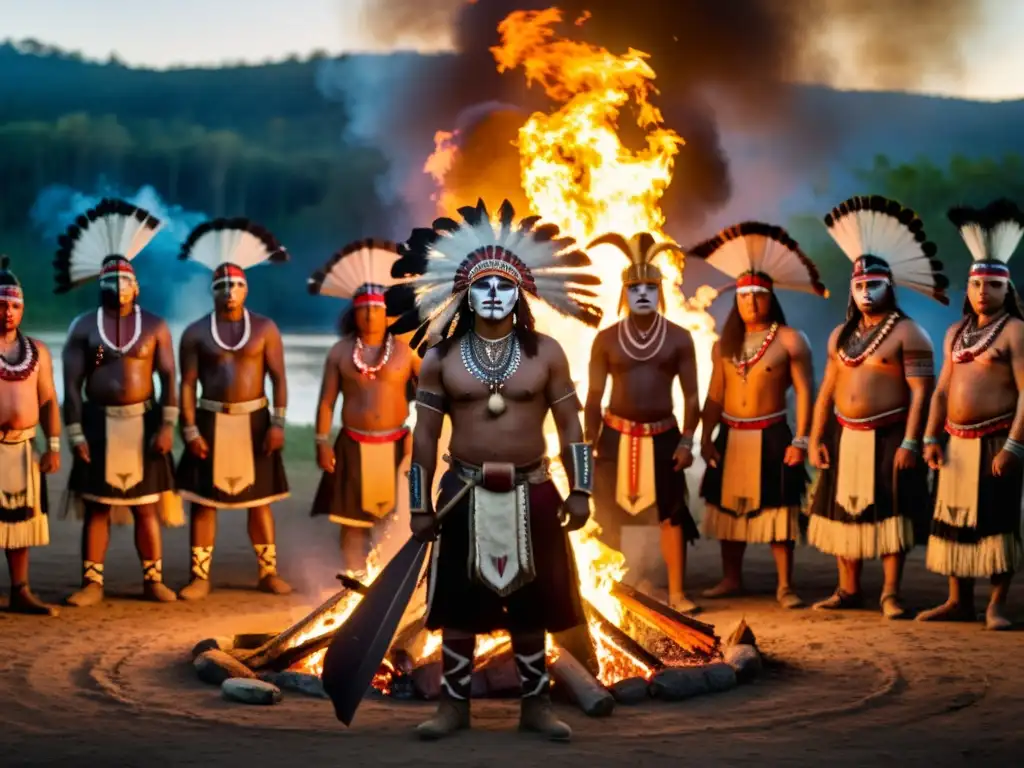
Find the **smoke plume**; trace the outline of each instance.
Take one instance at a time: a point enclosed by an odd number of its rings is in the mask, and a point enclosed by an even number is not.
[[[398,131],[451,129],[474,104],[497,101],[529,110],[548,107],[538,89],[527,90],[522,71],[498,75],[489,47],[498,44],[497,24],[512,11],[559,7],[563,13],[565,34],[621,53],[630,47],[650,53],[666,123],[687,140],[677,159],[675,178],[686,181],[669,186],[663,204],[694,219],[725,204],[733,193],[728,160],[721,145],[723,129],[778,136],[778,153],[795,162],[814,163],[842,129],[834,118],[809,103],[793,85],[797,82],[839,82],[854,69],[860,83],[880,88],[908,88],[938,73],[955,79],[963,64],[959,45],[976,30],[983,14],[980,0],[632,0],[377,0],[366,7],[365,28],[383,43],[413,36],[423,40],[453,22],[456,53],[423,70],[399,95],[413,124],[398,127]],[[516,150],[506,142],[508,111],[495,126],[487,116],[477,121],[479,129],[495,135],[489,165],[505,167]],[[466,178],[478,164],[465,161],[467,168],[452,170]],[[585,13],[589,16],[579,30],[570,25]]]

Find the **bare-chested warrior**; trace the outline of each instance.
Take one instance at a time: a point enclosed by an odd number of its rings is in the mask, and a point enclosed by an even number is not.
[[[1001,631],[1012,627],[1004,612],[1012,577],[1024,560],[1020,533],[1024,451],[1024,315],[1007,265],[1024,232],[1024,213],[1011,201],[999,200],[980,210],[953,208],[948,216],[959,230],[973,257],[961,321],[949,328],[944,343],[944,363],[933,399],[924,441],[927,464],[938,471],[933,518],[926,560],[927,569],[949,578],[949,597],[945,604],[917,615],[919,620],[975,621],[974,579],[989,578],[991,595],[985,617],[986,628]]]
[[[49,545],[47,485],[42,475],[57,472],[60,466],[60,418],[54,383],[50,351],[44,344],[21,333],[20,328],[25,309],[25,297],[19,281],[10,269],[8,256],[0,256],[0,546],[6,553],[11,585],[9,608],[11,612],[40,615],[57,615],[57,608],[44,603],[32,593],[29,584],[29,548]],[[32,442],[40,426],[47,439],[47,450],[39,457]]]
[[[365,576],[373,534],[384,534],[400,506],[399,466],[411,450],[411,436],[406,423],[421,359],[389,331],[384,293],[393,282],[390,272],[399,256],[396,245],[384,241],[364,240],[347,245],[309,279],[309,292],[352,301],[340,321],[341,338],[329,351],[324,368],[316,421],[317,462],[323,473],[312,509],[313,516],[326,515],[341,527],[341,548],[345,569],[359,578]],[[328,437],[338,396],[342,398],[341,427],[333,448]]]
[[[621,533],[624,526],[659,524],[661,551],[667,570],[670,607],[683,612],[697,611],[697,606],[685,596],[684,584],[686,545],[700,537],[689,510],[684,470],[692,464],[693,436],[700,418],[695,349],[690,332],[666,319],[661,272],[653,262],[661,252],[679,249],[673,242],[656,243],[650,233],[637,233],[627,241],[621,234],[611,233],[597,238],[587,248],[606,243],[618,247],[631,262],[623,272],[619,311],[628,313],[625,318],[598,333],[592,346],[589,368],[589,387],[585,410],[585,435],[596,448],[595,483],[595,520],[603,530],[599,537],[610,547],[621,550]],[[678,377],[684,398],[684,422],[681,434],[674,414],[673,387]],[[602,416],[602,405],[609,376],[612,384],[608,407]]]
[[[272,319],[250,312],[244,305],[249,290],[245,270],[266,262],[286,262],[289,254],[269,231],[245,219],[218,219],[198,225],[184,242],[180,257],[211,269],[215,311],[188,326],[180,341],[181,393],[181,431],[187,447],[178,465],[177,482],[180,495],[191,503],[191,582],[178,593],[182,599],[201,599],[210,593],[210,572],[215,541],[218,509],[248,509],[248,533],[257,558],[259,590],[275,594],[288,595],[292,588],[278,575],[274,522],[271,504],[290,496],[282,457],[287,396],[284,353],[280,331]],[[268,375],[274,387],[272,414],[264,384]]]
[[[898,203],[878,196],[847,199],[824,218],[829,233],[854,264],[846,322],[834,330],[829,339],[827,366],[815,406],[810,442],[810,461],[819,471],[810,505],[809,542],[821,551],[838,557],[839,585],[833,596],[815,605],[818,609],[849,609],[863,606],[860,577],[864,559],[882,558],[884,577],[880,606],[885,618],[906,617],[899,593],[905,554],[927,535],[927,468],[920,454],[921,439],[934,380],[933,348],[927,334],[900,310],[893,286],[902,285],[949,304],[945,292],[948,282],[934,256],[935,246],[927,241],[920,218]]]
[[[584,622],[574,562],[566,532],[582,527],[588,519],[592,476],[592,449],[582,441],[579,408],[566,355],[557,341],[536,331],[527,300],[541,303],[595,326],[600,320],[600,309],[590,304],[580,282],[596,283],[597,277],[566,268],[586,266],[590,261],[551,225],[535,228],[536,216],[515,224],[513,207],[505,200],[493,225],[483,202],[459,210],[465,222],[439,218],[432,229],[414,231],[394,276],[417,275],[418,310],[409,313],[420,337],[444,339],[425,354],[416,398],[418,409],[409,482],[412,530],[418,537],[431,538],[436,523],[430,491],[444,414],[451,416],[450,467],[443,477],[436,509],[441,509],[468,482],[476,485],[440,523],[440,535],[433,546],[429,573],[427,627],[443,632],[442,696],[435,716],[418,727],[420,738],[437,739],[470,725],[470,682],[476,635],[503,629],[509,632],[522,686],[521,730],[537,732],[556,740],[569,740],[572,730],[554,716],[548,693],[545,633],[567,630]],[[549,475],[544,423],[550,410],[557,429],[570,492],[564,501]]]
[[[64,419],[74,459],[67,487],[73,504],[84,503],[83,556],[83,586],[66,600],[71,605],[81,607],[98,604],[104,597],[104,563],[112,524],[135,523],[135,540],[143,571],[144,597],[166,603],[177,597],[163,582],[160,524],[179,526],[183,523],[180,498],[175,494],[172,457],[173,433],[179,416],[173,343],[166,321],[138,306],[139,287],[131,262],[155,235],[162,223],[148,212],[122,200],[106,199],[77,219],[60,238],[56,260],[56,292],[62,293],[98,276],[101,296],[99,309],[79,316],[72,323],[62,356],[64,379]],[[153,381],[154,373],[160,378],[160,407],[156,402]]]
[[[724,325],[721,337],[712,350],[713,370],[703,414],[702,454],[707,466],[700,493],[706,501],[703,534],[721,541],[724,580],[702,594],[713,599],[742,592],[742,562],[747,543],[770,543],[777,569],[777,600],[786,609],[804,605],[792,585],[794,549],[800,532],[799,521],[808,479],[805,464],[814,398],[814,380],[810,344],[802,332],[788,326],[775,291],[779,288],[828,295],[815,266],[783,228],[759,222],[743,222],[688,250],[688,255],[706,259],[708,263],[736,280],[734,305]],[[787,422],[787,396],[791,387],[795,395],[796,437]]]

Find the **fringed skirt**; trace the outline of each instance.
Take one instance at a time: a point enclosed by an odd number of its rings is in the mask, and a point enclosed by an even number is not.
[[[32,446],[36,431],[34,427],[29,429],[0,433],[0,549],[10,550],[49,545],[47,486],[45,477],[39,472],[38,455]]]

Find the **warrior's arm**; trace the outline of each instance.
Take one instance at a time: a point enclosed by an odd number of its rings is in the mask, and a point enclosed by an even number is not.
[[[195,422],[199,373],[199,364],[198,345],[194,335],[189,329],[183,333],[180,343],[179,355],[181,374],[179,402],[180,406],[180,425],[184,437],[186,431],[191,432],[195,426]]]
[[[329,436],[335,407],[340,390],[340,365],[342,345],[340,341],[332,347],[325,361],[318,403],[315,430],[317,442],[327,443]]]
[[[725,393],[725,375],[721,357],[720,343],[716,342],[713,346],[711,354],[712,358],[712,372],[702,416],[702,441],[710,444],[714,430],[718,424],[722,413]]]
[[[1024,443],[1024,323],[1014,320],[1008,329],[1012,332],[1010,337],[1011,363],[1015,382],[1018,392],[1018,397],[1015,415],[1008,438],[1018,444]]]
[[[947,333],[944,342],[944,362],[933,393],[931,398],[926,427],[924,433],[925,442],[937,442],[939,436],[943,429],[947,413],[948,395],[954,364],[952,357],[952,344],[957,326],[955,324]]]
[[[441,374],[441,361],[435,349],[429,349],[424,357],[420,371],[420,380],[416,395],[417,415],[414,431],[411,464],[409,475],[410,508],[411,514],[434,514],[430,491],[437,463],[438,444],[442,431],[446,399]]]
[[[64,397],[63,412],[65,425],[76,425],[80,435],[83,397],[82,389],[86,379],[87,353],[88,334],[81,321],[76,321],[73,325],[62,351],[62,362],[64,385]]]
[[[283,415],[288,403],[287,380],[283,343],[280,331],[275,324],[269,323],[264,347],[265,363],[267,371],[272,383],[274,392],[273,403],[275,414],[279,422],[283,422]]]
[[[156,347],[154,354],[154,364],[161,388],[161,404],[164,409],[177,409],[178,403],[178,394],[176,384],[176,369],[173,343],[169,328],[166,322],[160,321],[155,333]],[[177,416],[170,423],[177,424]]]
[[[802,332],[795,331],[791,334],[787,334],[789,343],[790,375],[796,399],[796,439],[806,439],[809,435],[811,426],[814,401],[813,370],[812,351],[808,341]]]
[[[53,374],[52,357],[49,349],[43,343],[36,341],[39,359],[37,393],[40,411],[40,423],[47,438],[59,438],[61,431],[60,413],[56,395]]]
[[[589,366],[588,392],[584,412],[585,439],[593,445],[597,441],[602,424],[601,406],[605,391],[609,366],[602,335],[598,334],[593,341]]]
[[[559,438],[561,459],[568,479],[570,494],[588,496],[592,493],[593,479],[593,455],[592,446],[585,442],[579,414],[581,406],[572,381],[569,361],[562,347],[555,340],[550,340],[549,373],[546,395]]]
[[[691,440],[699,424],[701,415],[699,398],[697,365],[693,340],[689,332],[683,329],[683,344],[679,360],[679,369],[678,373],[684,399],[684,410],[683,439]]]
[[[934,354],[931,341],[922,329],[913,323],[906,323],[905,337],[902,350],[903,358],[904,374],[910,393],[910,401],[907,424],[904,439],[907,448],[918,447],[925,424],[928,404],[935,384],[934,369]]]
[[[830,338],[828,344],[828,356],[825,370],[814,407],[813,418],[810,434],[810,442],[815,443],[821,440],[834,400],[834,395],[838,371],[837,366],[839,364],[836,352],[836,341],[838,337],[838,328]]]

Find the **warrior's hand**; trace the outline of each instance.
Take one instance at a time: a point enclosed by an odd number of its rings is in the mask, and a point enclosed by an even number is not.
[[[87,441],[83,441],[72,445],[72,450],[75,456],[84,463],[91,463],[91,457],[89,447]]]
[[[944,464],[944,459],[942,446],[937,444],[925,444],[923,452],[923,457],[929,467],[933,470],[939,470]]]
[[[161,455],[165,455],[171,452],[173,448],[174,437],[173,426],[166,424],[163,425],[154,438],[152,445],[154,451]]]
[[[410,526],[413,536],[420,541],[433,541],[437,534],[434,515],[421,513],[410,514]]]
[[[678,472],[687,468],[693,464],[693,457],[692,450],[678,445],[673,454],[673,467],[674,471]]]
[[[828,469],[830,466],[830,459],[828,450],[826,446],[819,442],[812,442],[809,447],[810,461],[813,467],[820,470]]]
[[[266,434],[264,442],[264,452],[268,455],[283,449],[285,441],[285,433],[283,428],[275,425],[270,427]]]
[[[1001,477],[1009,474],[1020,467],[1020,459],[1011,452],[1003,448],[994,458],[992,464],[992,475],[996,477]]]
[[[39,469],[42,474],[51,474],[59,471],[61,462],[61,457],[59,452],[47,451],[40,456]]]
[[[706,465],[713,468],[718,468],[721,457],[717,449],[711,441],[706,441],[702,443],[701,452],[702,457]]]
[[[206,441],[201,435],[197,435],[194,439],[187,443],[188,450],[194,455],[201,460],[205,460],[209,454],[209,447]]]
[[[336,456],[332,446],[325,444],[317,444],[317,462],[320,469],[325,472],[332,473],[335,471],[336,463]]]
[[[896,452],[894,459],[894,466],[895,470],[900,471],[913,469],[916,466],[917,458],[914,452],[903,447],[899,447]]]
[[[791,467],[803,466],[806,458],[806,453],[803,449],[793,445],[788,445],[785,451],[783,460],[785,465]]]
[[[568,495],[563,505],[563,524],[566,530],[570,532],[581,529],[587,522],[590,516],[590,497],[584,493],[573,492]]]

